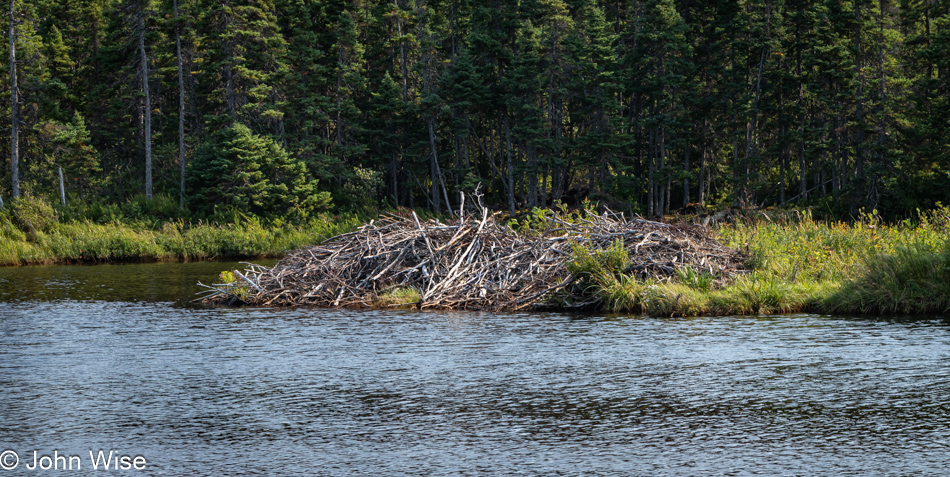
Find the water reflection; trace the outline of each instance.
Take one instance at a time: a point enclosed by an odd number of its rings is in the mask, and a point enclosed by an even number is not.
[[[150,475],[613,475],[782,474],[819,475],[942,474],[950,462],[950,329],[940,317],[875,320],[811,315],[677,319],[553,314],[419,313],[400,311],[189,309],[170,303],[182,277],[155,280],[157,303],[109,297],[98,284],[122,293],[123,278],[108,278],[109,268],[93,273],[65,268],[62,275],[40,271],[42,277],[30,277],[27,269],[0,270],[0,277],[54,284],[44,295],[0,303],[0,448],[77,452],[109,446],[147,456]],[[55,287],[76,281],[81,292]]]
[[[12,301],[33,300],[39,301],[80,300],[175,302],[182,304],[188,303],[201,288],[196,286],[197,280],[206,283],[214,282],[221,271],[232,269],[244,269],[244,265],[237,262],[162,262],[158,263],[136,264],[61,265],[0,268],[0,301]],[[273,260],[255,261],[265,266],[272,264]]]

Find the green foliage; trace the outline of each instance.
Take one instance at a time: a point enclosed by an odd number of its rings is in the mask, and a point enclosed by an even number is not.
[[[11,204],[12,216],[15,223],[22,231],[30,235],[34,235],[40,232],[47,232],[57,221],[57,216],[53,208],[50,203],[41,197],[29,195],[26,195],[16,200]]]
[[[323,192],[332,193],[337,211],[364,212],[387,206],[455,210],[459,196],[481,184],[485,203],[515,212],[565,202],[576,207],[585,196],[602,200],[615,209],[660,216],[685,208],[775,205],[815,206],[837,218],[851,218],[862,207],[874,207],[891,222],[950,199],[950,143],[942,137],[950,118],[946,54],[950,14],[927,2],[844,3],[813,0],[777,3],[644,1],[628,5],[595,0],[515,2],[499,6],[484,2],[439,3],[289,1],[285,0],[75,1],[18,0],[15,4],[20,110],[21,185],[35,194],[56,195],[59,165],[64,168],[69,202],[121,204],[143,192],[146,144],[151,144],[154,193],[177,196],[181,161],[194,163],[185,186],[195,218],[286,217],[298,222],[330,206]],[[304,164],[301,181],[270,176],[263,158],[273,152],[279,161]],[[215,162],[238,163],[236,148],[223,134],[249,137],[250,163],[222,171]],[[145,105],[137,33],[141,13],[151,103]],[[185,155],[179,159],[178,119],[185,122]],[[13,176],[6,167],[0,175],[6,197]],[[152,118],[152,136],[144,139],[144,117]],[[317,179],[322,189],[297,194]],[[184,87],[185,111],[179,111],[179,87]],[[236,122],[251,132],[237,134]]]
[[[580,244],[572,244],[572,260],[567,263],[567,271],[578,280],[579,284],[586,292],[599,297],[605,302],[606,308],[613,311],[628,310],[640,303],[640,296],[642,288],[637,281],[623,274],[631,262],[622,241],[618,239],[607,248],[592,251]]]
[[[357,167],[354,167],[352,178],[345,183],[343,191],[355,212],[371,213],[377,211],[377,204],[379,204],[379,194],[383,186],[383,175],[381,172]]]
[[[897,247],[893,252],[879,256],[865,262],[859,275],[845,284],[839,291],[828,298],[825,307],[831,312],[892,313],[945,313],[950,311],[950,239],[935,250],[929,243],[915,242]]]
[[[138,194],[121,203],[112,203],[101,200],[91,201],[80,200],[68,201],[66,207],[59,207],[59,214],[63,222],[89,221],[98,224],[121,223],[135,223],[160,227],[162,223],[172,220],[184,220],[189,218],[188,211],[180,208],[177,199],[165,194],[155,194],[151,200],[146,198],[144,194]]]
[[[629,256],[622,240],[617,239],[608,248],[591,251],[579,244],[572,244],[572,261],[568,263],[567,268],[568,272],[575,276],[588,278],[594,281],[604,283],[616,279],[617,275],[625,271],[630,263]]]
[[[166,194],[157,194],[153,196],[151,200],[147,199],[144,194],[139,194],[124,203],[121,208],[124,217],[129,220],[150,223],[156,223],[171,220],[185,218],[184,211],[179,207],[177,198],[174,198]]]
[[[308,180],[304,165],[290,157],[283,148],[272,139],[254,134],[244,125],[236,123],[212,135],[208,142],[198,149],[189,167],[188,182],[192,187],[193,192],[189,199],[189,208],[199,214],[206,216],[226,217],[235,212],[248,213],[270,218],[286,217],[296,221],[306,220],[313,212],[327,208],[330,202],[329,193],[316,191],[316,180]]]
[[[238,280],[236,276],[237,270],[232,271],[222,271],[219,275],[219,283],[216,285],[229,285],[229,289],[232,294],[242,299],[246,298],[250,292],[250,287],[246,281],[242,280]]]
[[[266,224],[255,218],[241,222],[222,225],[187,222],[180,218],[168,220],[148,219],[134,220],[127,217],[122,209],[134,204],[135,200],[125,207],[103,207],[91,206],[85,211],[100,210],[119,218],[98,223],[82,218],[58,222],[50,221],[41,229],[31,232],[21,230],[16,207],[0,208],[0,265],[39,264],[81,262],[179,260],[270,257],[279,256],[289,250],[321,241],[332,236],[350,231],[362,221],[357,216],[335,216],[319,215],[299,225],[288,225],[278,219]],[[19,209],[21,215],[31,212],[31,217],[55,217],[54,210],[44,199],[21,199],[17,202],[30,205]],[[140,198],[143,203],[154,204],[172,200],[147,201]],[[70,214],[77,214],[77,208],[66,208]]]
[[[555,224],[551,221],[556,215],[563,220],[570,220],[570,217],[564,216],[564,214],[559,214],[549,209],[533,208],[529,213],[525,215],[520,219],[513,218],[508,221],[508,227],[521,233],[538,235]]]
[[[940,202],[950,202],[950,142],[943,136],[950,119],[949,16],[944,5],[931,2],[685,2],[654,0],[625,4],[600,0],[426,3],[179,0],[177,16],[170,1],[17,0],[15,34],[20,101],[20,186],[35,196],[58,198],[58,167],[63,166],[68,206],[55,210],[64,223],[123,224],[154,230],[176,221],[268,228],[289,223],[304,227],[335,200],[336,212],[367,213],[385,206],[457,210],[460,194],[481,185],[484,203],[495,210],[526,211],[509,225],[526,235],[552,225],[544,207],[583,204],[588,196],[617,209],[653,215],[714,207],[813,206],[828,220],[733,226],[721,231],[724,240],[749,249],[759,275],[746,290],[768,309],[783,292],[767,283],[845,283],[876,256],[903,256],[909,233],[931,248],[939,242]],[[261,243],[254,232],[239,246],[209,231],[199,254],[242,253]],[[679,276],[680,283],[656,285],[687,300],[699,293],[718,293],[703,276]],[[145,105],[134,23],[142,12],[151,101]],[[146,144],[152,144],[155,193],[152,201],[142,198]],[[181,161],[186,161],[188,209],[176,209]],[[0,192],[10,203],[12,173],[7,166],[0,171]],[[18,226],[32,230],[30,248],[57,227]],[[178,158],[178,119],[185,119],[185,155]],[[151,111],[152,137],[144,138],[143,111]],[[19,249],[11,253],[48,260],[43,253]],[[185,111],[179,111],[179,86],[184,86]],[[183,85],[178,85],[178,59],[184,68]],[[10,112],[9,91],[0,100]]]

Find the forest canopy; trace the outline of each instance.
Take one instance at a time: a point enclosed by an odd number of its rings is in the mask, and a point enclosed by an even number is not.
[[[894,219],[950,199],[950,2],[943,0],[766,1],[602,0],[10,0],[9,60],[0,101],[14,140],[0,142],[6,165],[0,172],[0,198],[21,194],[58,196],[61,167],[68,200],[116,202],[157,194],[176,198],[196,216],[210,216],[229,207],[258,215],[300,218],[331,206],[344,210],[402,206],[447,212],[480,183],[488,203],[509,212],[589,198],[651,216],[692,207],[816,206],[842,216],[873,208]]]

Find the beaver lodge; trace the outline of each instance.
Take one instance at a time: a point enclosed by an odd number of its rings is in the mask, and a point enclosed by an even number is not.
[[[350,233],[335,236],[320,244],[295,250],[270,268],[248,263],[246,270],[221,273],[229,283],[206,285],[207,295],[199,299],[213,304],[264,306],[377,307],[408,305],[421,308],[509,311],[548,308],[591,308],[601,302],[588,272],[575,265],[580,255],[596,261],[607,255],[605,251],[625,252],[622,269],[611,272],[630,274],[639,279],[670,280],[688,269],[713,276],[721,283],[742,271],[743,254],[718,244],[703,225],[669,224],[636,218],[626,219],[622,214],[608,211],[601,214],[585,210],[569,215],[547,214],[525,232],[516,231],[483,208],[481,214],[446,223],[435,220],[420,222],[414,212],[408,216],[386,215]]]

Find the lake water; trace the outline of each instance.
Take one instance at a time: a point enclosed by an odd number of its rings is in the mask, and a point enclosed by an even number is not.
[[[754,475],[944,475],[950,467],[950,322],[943,317],[881,318],[806,315],[669,319],[628,316],[385,311],[210,309],[187,305],[198,280],[209,282],[231,263],[171,264],[0,268],[0,451],[16,452],[18,466],[0,475],[87,474],[220,476],[225,475]],[[93,470],[89,451],[143,458],[140,470]],[[40,470],[56,456],[78,456],[71,471]],[[13,453],[0,454],[1,465],[13,466]],[[40,466],[31,470],[35,450]]]

